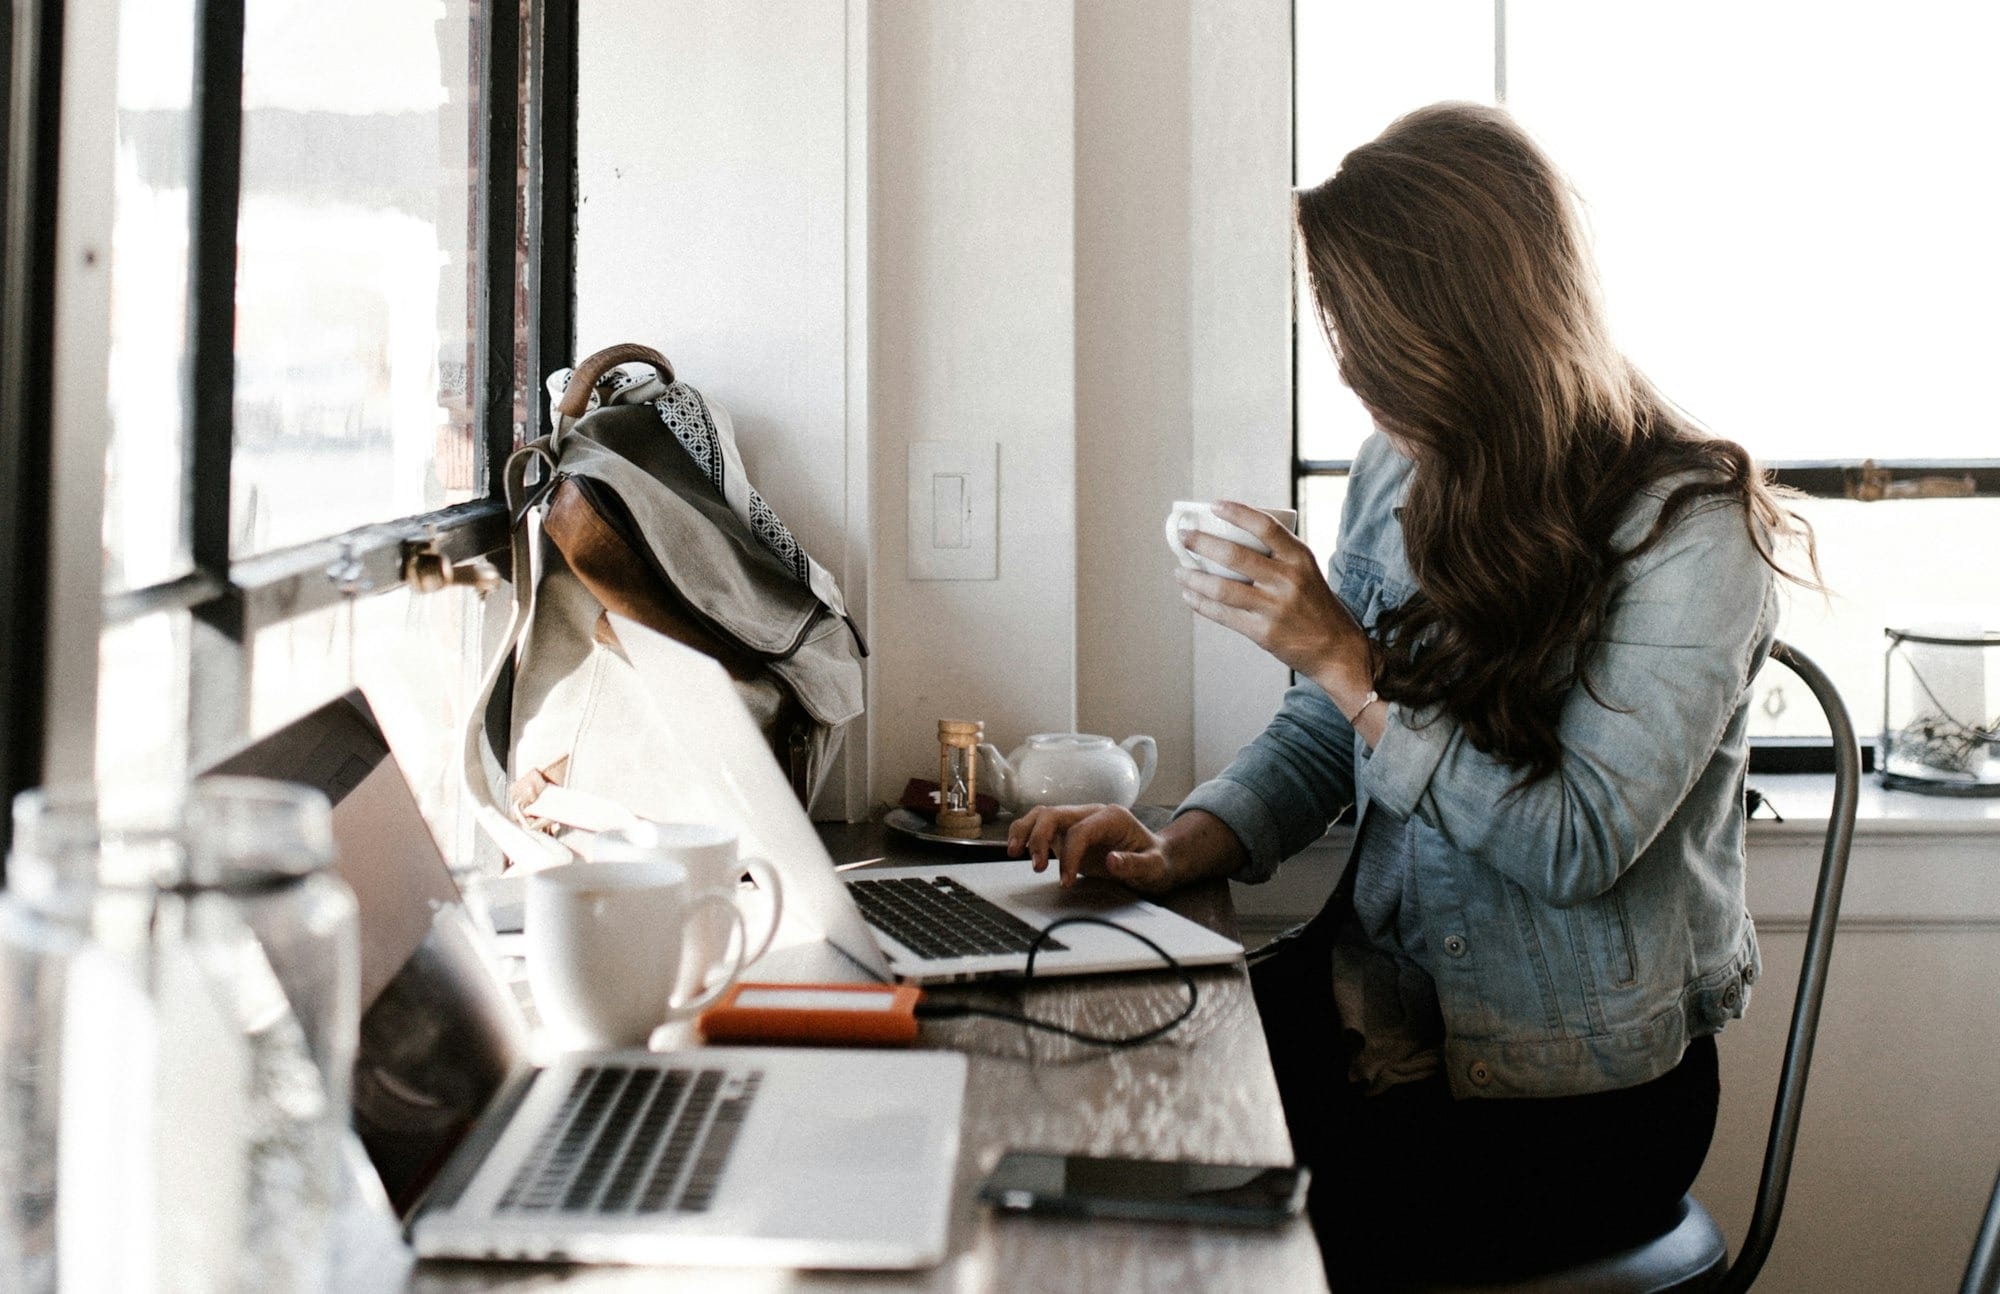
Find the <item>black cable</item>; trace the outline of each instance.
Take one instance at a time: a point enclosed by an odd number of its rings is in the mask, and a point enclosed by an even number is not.
[[[925,1020],[977,1016],[1044,1030],[1083,1043],[1115,1049],[1144,1045],[1165,1035],[1190,1018],[1198,1003],[1198,985],[1190,971],[1150,937],[1112,921],[1094,916],[1071,916],[1058,919],[1037,932],[1029,947],[1023,981],[1033,981],[1036,955],[1052,934],[1063,926],[1086,923],[1104,926],[1136,939],[1160,956],[1165,966],[1179,975],[1188,992],[1187,1004],[1170,1020],[1136,1034],[1120,1037],[1098,1035],[1022,1014],[968,1004],[933,1003],[926,998],[915,1005],[915,1015]]]

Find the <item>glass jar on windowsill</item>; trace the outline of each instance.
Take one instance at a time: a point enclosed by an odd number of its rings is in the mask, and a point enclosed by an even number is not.
[[[1881,779],[1884,787],[1936,795],[2000,796],[2000,632],[1951,625],[1885,630],[1884,703],[1881,743]]]

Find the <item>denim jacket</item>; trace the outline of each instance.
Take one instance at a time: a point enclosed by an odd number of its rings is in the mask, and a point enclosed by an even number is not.
[[[1773,643],[1777,601],[1772,572],[1751,543],[1740,502],[1717,498],[1691,503],[1657,544],[1619,569],[1588,672],[1598,698],[1577,686],[1560,715],[1561,766],[1513,795],[1521,770],[1476,749],[1450,715],[1389,707],[1384,734],[1371,752],[1317,685],[1294,685],[1265,731],[1180,806],[1213,813],[1239,837],[1250,857],[1237,879],[1258,882],[1316,839],[1350,801],[1362,816],[1374,805],[1414,821],[1414,881],[1421,903],[1423,969],[1435,980],[1445,1027],[1444,1068],[1455,1096],[1532,1097],[1568,1095],[1638,1085],[1675,1067],[1687,1043],[1743,1013],[1760,963],[1744,898],[1744,787],[1750,683]],[[1353,466],[1329,582],[1365,630],[1414,589],[1398,515],[1412,465],[1377,434],[1363,446]],[[1613,541],[1624,550],[1648,533],[1672,479],[1636,495]]]

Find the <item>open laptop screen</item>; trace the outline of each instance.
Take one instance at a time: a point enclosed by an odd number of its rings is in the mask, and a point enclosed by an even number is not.
[[[331,800],[338,873],[354,892],[359,910],[361,1019],[352,1093],[352,1122],[399,1215],[406,1215],[525,1051],[525,1029],[516,1003],[488,965],[448,869],[365,698],[357,690],[313,711],[215,765],[209,772],[271,778],[314,786]]]

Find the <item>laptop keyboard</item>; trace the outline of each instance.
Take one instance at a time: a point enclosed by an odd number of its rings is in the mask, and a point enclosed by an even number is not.
[[[876,880],[853,879],[847,883],[868,923],[926,959],[931,959],[1027,952],[1040,931],[950,878],[899,877]],[[1066,946],[1052,937],[1041,942],[1042,951],[1062,951]]]
[[[736,1073],[718,1069],[606,1066],[582,1069],[498,1204],[499,1213],[567,1213],[639,1215],[707,1210],[761,1081],[761,1070]]]

